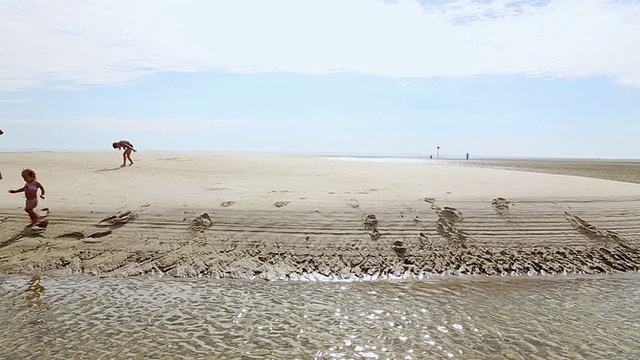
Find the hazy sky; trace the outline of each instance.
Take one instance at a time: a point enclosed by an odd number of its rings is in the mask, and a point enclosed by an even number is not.
[[[111,142],[127,138],[142,150],[178,150],[385,154],[433,154],[439,145],[443,154],[460,156],[465,153],[500,156],[640,158],[640,1],[572,0],[560,1],[468,0],[454,1],[297,0],[281,1],[247,0],[212,1],[122,0],[38,0],[28,1],[0,0],[0,127],[6,132],[0,139],[0,150],[47,149],[110,149]]]

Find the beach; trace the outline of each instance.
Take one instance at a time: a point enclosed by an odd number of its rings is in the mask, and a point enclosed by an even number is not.
[[[439,161],[363,161],[349,158],[311,156],[134,152],[135,165],[120,168],[121,155],[116,152],[75,153],[34,152],[0,154],[4,178],[1,182],[4,194],[0,198],[0,273],[13,274],[128,276],[145,275],[283,280],[380,279],[410,279],[449,275],[503,275],[602,274],[639,271],[640,265],[640,184],[567,175],[508,170]],[[33,168],[47,191],[46,200],[40,200],[39,209],[49,208],[47,229],[24,227],[28,224],[23,195],[5,193],[24,185],[19,173],[26,167]]]
[[[292,359],[467,358],[544,359],[638,358],[637,323],[640,295],[638,284],[639,252],[640,184],[591,178],[583,163],[575,166],[553,162],[514,162],[518,170],[498,168],[505,163],[424,159],[134,152],[135,165],[121,168],[119,153],[42,153],[1,153],[4,195],[0,196],[0,321],[0,358],[149,358]],[[24,167],[32,167],[47,190],[37,209],[49,209],[47,228],[29,227],[22,194],[5,193],[24,184],[19,174]],[[549,167],[578,173],[583,176],[542,173]],[[613,166],[607,174],[612,179],[629,169]]]

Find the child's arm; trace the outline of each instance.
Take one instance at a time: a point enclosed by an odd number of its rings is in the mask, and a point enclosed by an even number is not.
[[[130,149],[135,152],[136,150],[133,145],[129,141],[123,140],[121,143],[123,146],[129,149]]]
[[[41,183],[37,182],[36,182],[38,187],[41,191],[41,193],[40,197],[43,199],[45,199],[45,195],[46,191],[44,187]]]
[[[11,189],[13,190],[9,190],[9,193],[13,194],[16,193],[24,192],[25,190],[24,186],[23,188],[17,189],[15,190]]]

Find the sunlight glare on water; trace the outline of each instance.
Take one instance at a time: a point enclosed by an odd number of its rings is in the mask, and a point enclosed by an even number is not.
[[[132,278],[124,279],[87,277],[33,278],[14,276],[0,276],[0,358],[167,358],[328,359],[421,359],[428,358],[461,359],[497,358],[514,359],[547,359],[640,358],[640,342],[636,339],[640,328],[640,280],[637,274],[622,276],[594,277],[445,279],[432,281],[323,283]]]

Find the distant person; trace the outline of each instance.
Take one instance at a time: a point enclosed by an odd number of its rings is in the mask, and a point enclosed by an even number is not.
[[[466,153],[466,160],[469,160],[469,153]]]
[[[3,178],[1,169],[0,172],[0,180]],[[0,130],[0,135],[3,135],[4,133],[1,128]]]
[[[130,163],[129,166],[133,165],[133,162],[130,156],[132,152],[136,152],[137,151],[134,147],[129,141],[125,140],[122,140],[118,142],[114,142],[112,145],[114,149],[124,149],[123,158],[123,164],[120,166],[122,167],[126,166],[126,160],[128,159]]]
[[[40,221],[40,216],[34,211],[38,204],[38,189],[41,190],[40,198],[45,199],[45,189],[43,185],[36,180],[36,174],[34,170],[30,169],[24,169],[21,174],[26,183],[22,188],[14,190],[9,190],[10,194],[24,192],[26,197],[25,210],[31,218],[31,225],[37,225]]]

